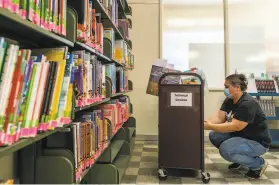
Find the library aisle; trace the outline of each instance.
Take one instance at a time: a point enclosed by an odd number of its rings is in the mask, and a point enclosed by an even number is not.
[[[158,164],[158,145],[157,141],[136,141],[134,150],[128,167],[124,177],[121,184],[160,184],[202,184],[200,177],[196,176],[193,171],[186,171],[185,174],[179,174],[175,171],[171,172],[175,175],[173,176],[168,176],[168,179],[165,181],[159,181],[157,172]],[[210,173],[211,177],[210,184],[279,184],[279,151],[274,152],[272,150],[263,156],[269,164],[269,165],[265,173],[261,179],[248,181],[244,176],[247,171],[247,169],[240,170],[239,172],[229,172],[227,168],[229,163],[222,159],[217,149],[210,144],[212,143],[206,142],[205,145],[205,167],[206,171]]]

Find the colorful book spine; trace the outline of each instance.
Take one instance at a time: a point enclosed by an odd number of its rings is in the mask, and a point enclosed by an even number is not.
[[[6,113],[6,109],[8,106],[8,98],[11,91],[12,85],[12,80],[11,75],[12,77],[15,70],[16,62],[18,61],[17,58],[19,50],[19,47],[15,45],[11,44],[8,49],[7,54],[5,58],[5,62],[0,86],[0,103],[1,101],[0,110],[0,130],[1,134],[0,143],[5,145],[10,143],[9,138],[6,132],[5,128],[7,128],[7,125],[5,125]]]
[[[71,74],[73,63],[73,55],[68,53],[66,63],[65,70],[62,87],[60,95],[59,104],[59,111],[58,115],[59,119],[65,119],[65,114],[64,114],[66,110],[67,102],[67,95],[69,88],[71,78]],[[60,121],[58,126],[61,127],[65,124],[64,123],[63,121]]]

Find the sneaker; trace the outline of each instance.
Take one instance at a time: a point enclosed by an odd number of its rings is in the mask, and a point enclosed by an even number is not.
[[[262,169],[256,170],[249,170],[245,175],[246,178],[251,179],[259,179],[265,171],[268,165],[268,164],[269,163],[265,162],[264,163],[261,168]]]
[[[231,164],[230,164],[228,168],[230,169],[228,170],[239,170],[242,166],[242,165],[235,163]]]

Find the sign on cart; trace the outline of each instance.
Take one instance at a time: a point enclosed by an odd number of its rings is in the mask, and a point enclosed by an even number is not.
[[[179,93],[172,92],[171,95],[171,106],[189,107],[192,107],[192,93],[183,93],[179,92]]]

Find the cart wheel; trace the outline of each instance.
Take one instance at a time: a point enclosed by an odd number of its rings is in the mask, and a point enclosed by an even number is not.
[[[167,171],[163,169],[159,169],[158,172],[158,176],[159,180],[167,180],[168,175]]]
[[[202,172],[201,174],[203,183],[208,184],[210,180],[210,174],[208,173]]]

